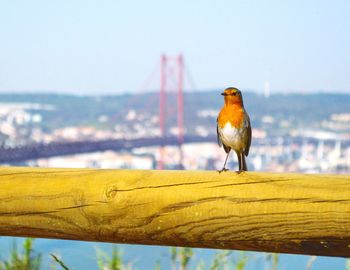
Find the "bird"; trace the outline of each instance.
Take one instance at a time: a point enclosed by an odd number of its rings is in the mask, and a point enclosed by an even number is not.
[[[223,168],[217,171],[220,173],[224,171],[227,171],[226,164],[231,150],[235,151],[237,155],[239,166],[237,173],[240,173],[248,170],[246,163],[245,157],[248,156],[251,143],[252,134],[250,120],[249,116],[244,107],[242,93],[240,90],[234,87],[228,87],[220,94],[224,96],[224,104],[217,118],[217,140],[220,147],[222,146],[227,154]]]

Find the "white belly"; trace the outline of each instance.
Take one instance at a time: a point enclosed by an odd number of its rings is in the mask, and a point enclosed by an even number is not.
[[[226,123],[226,124],[223,128],[219,129],[221,139],[224,145],[228,146],[234,150],[239,151],[245,149],[246,145],[246,139],[244,139],[246,131],[245,127],[240,128],[236,128],[231,125],[230,123]]]

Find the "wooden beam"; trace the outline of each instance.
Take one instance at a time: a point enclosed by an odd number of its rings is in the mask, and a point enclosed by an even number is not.
[[[301,174],[243,173],[227,172],[219,174],[213,171],[163,171],[117,170],[64,169],[21,168],[2,168],[0,170],[0,235],[66,239],[136,244],[181,246],[207,248],[231,249],[350,257],[350,175],[305,175]]]

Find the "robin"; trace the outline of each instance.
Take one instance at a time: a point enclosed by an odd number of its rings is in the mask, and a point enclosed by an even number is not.
[[[222,146],[227,154],[223,168],[217,171],[220,173],[229,169],[225,168],[231,149],[235,151],[237,155],[239,166],[238,174],[243,171],[247,171],[247,167],[245,159],[245,156],[248,156],[249,150],[251,143],[251,126],[249,117],[244,108],[241,90],[233,87],[230,87],[225,89],[223,93],[220,94],[224,96],[224,105],[219,114],[217,120],[217,138],[219,146]]]

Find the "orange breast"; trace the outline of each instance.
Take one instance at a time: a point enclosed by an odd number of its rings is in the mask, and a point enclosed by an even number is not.
[[[236,128],[240,128],[243,125],[244,113],[242,106],[234,104],[235,105],[225,105],[220,112],[218,118],[218,124],[220,128],[222,128],[229,122],[232,126]]]

